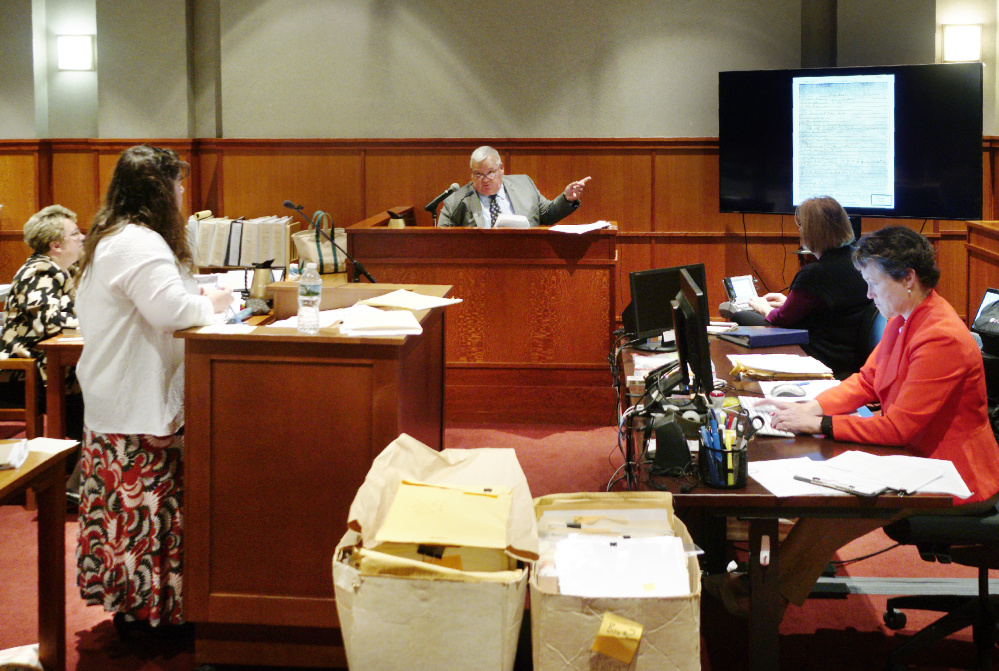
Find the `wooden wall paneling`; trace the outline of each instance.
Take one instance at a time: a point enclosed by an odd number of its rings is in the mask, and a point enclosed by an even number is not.
[[[759,280],[757,288],[761,295],[766,292],[779,292],[787,288],[800,267],[800,259],[796,252],[800,247],[800,238],[792,216],[781,215],[747,214],[739,217],[739,223],[728,230],[725,242],[724,276],[752,274]]]
[[[529,148],[512,150],[506,168],[508,174],[529,174],[545,198],[555,199],[570,182],[590,176],[581,199],[581,206],[561,223],[570,224],[592,223],[599,220],[614,221],[622,232],[651,231],[652,189],[652,165],[651,152],[647,149],[616,149],[584,148],[557,151],[546,148]]]
[[[38,151],[37,144],[20,143],[16,144],[0,142],[0,206],[0,230],[14,230],[21,231],[24,223],[39,207],[38,177]]]
[[[223,192],[224,194],[223,183],[221,153],[217,145],[213,144],[196,146],[196,169],[194,170],[196,190],[192,194],[191,213],[207,209],[215,213],[224,211]]]
[[[30,249],[23,243],[23,224],[38,209],[39,195],[39,157],[38,144],[34,142],[12,142],[0,141],[0,224],[0,282],[8,284],[30,253]]]
[[[366,150],[364,158],[364,216],[368,217],[399,205],[413,205],[416,226],[431,226],[435,224],[430,214],[423,207],[453,183],[464,185],[470,181],[469,158],[475,146],[446,146],[441,147],[398,146],[378,147]]]
[[[976,310],[987,288],[999,288],[999,221],[984,221],[982,222],[969,222],[968,241],[966,245],[967,255],[967,275],[968,279],[967,300],[969,307],[969,313]],[[969,320],[975,315],[969,314]]]
[[[89,228],[94,216],[98,210],[103,195],[100,190],[98,157],[94,146],[88,143],[84,144],[59,143],[54,145],[51,157],[51,202],[62,205],[76,212],[80,228],[85,230]]]
[[[676,232],[724,232],[740,215],[719,212],[718,167],[717,141],[693,141],[686,143],[679,141],[676,146],[654,153],[655,197],[653,215],[654,230]]]
[[[363,187],[363,151],[358,148],[342,149],[317,145],[270,144],[223,146],[221,173],[225,175],[224,212],[214,213],[234,218],[292,214],[282,204],[287,199],[304,206],[303,211],[309,218],[317,209],[329,213],[337,227],[347,226],[364,218]]]
[[[616,294],[614,298],[615,328],[620,325],[620,315],[631,300],[630,287],[630,272],[653,268],[652,254],[653,246],[648,242],[649,234],[627,233],[619,232],[617,240],[618,262],[616,284]]]
[[[992,148],[992,141],[986,138],[983,142],[983,154],[982,159],[983,163],[982,206],[981,220],[991,220],[995,218],[995,196],[996,190],[994,186],[997,177],[996,172],[995,158]]]
[[[937,288],[938,293],[948,301],[963,318],[967,317],[969,309],[975,309],[969,305],[968,288],[969,279],[965,271],[966,259],[967,226],[965,222],[941,221],[935,223],[936,231],[928,236],[933,242],[941,275]]]

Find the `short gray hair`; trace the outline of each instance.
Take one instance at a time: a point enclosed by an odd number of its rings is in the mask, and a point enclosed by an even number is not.
[[[498,164],[502,165],[502,160],[498,152],[490,146],[481,146],[472,152],[470,163],[470,168],[473,169],[480,163],[488,158],[493,158]]]
[[[77,219],[76,213],[60,205],[50,205],[31,216],[24,226],[24,242],[36,253],[48,255],[51,243],[61,241],[65,235],[63,223],[67,219],[75,223]]]

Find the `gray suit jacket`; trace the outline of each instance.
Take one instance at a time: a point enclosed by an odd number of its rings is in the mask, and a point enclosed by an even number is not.
[[[567,201],[562,193],[552,201],[547,200],[539,191],[528,175],[504,175],[503,182],[515,214],[526,216],[531,227],[552,225],[570,214],[579,207],[579,201]],[[475,227],[484,228],[485,224],[481,203],[471,183],[468,183],[443,201],[438,226],[448,227],[453,226]]]

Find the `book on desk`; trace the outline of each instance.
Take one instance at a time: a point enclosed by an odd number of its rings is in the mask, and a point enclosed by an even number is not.
[[[808,331],[804,329],[794,329],[765,326],[741,326],[734,329],[719,333],[718,337],[748,348],[769,347],[802,344],[809,343]]]

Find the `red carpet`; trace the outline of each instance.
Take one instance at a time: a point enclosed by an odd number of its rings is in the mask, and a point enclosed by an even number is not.
[[[886,596],[853,595],[841,600],[813,599],[800,608],[789,608],[781,628],[782,669],[837,670],[882,669],[889,649],[937,616],[909,611],[909,625],[898,633],[886,629],[881,621]],[[602,491],[621,463],[614,428],[527,427],[495,426],[449,428],[445,443],[452,448],[511,447],[516,450],[534,496],[571,491]],[[85,671],[187,671],[193,668],[192,640],[140,635],[130,643],[119,642],[108,615],[97,607],[84,607],[75,587],[75,519],[67,522],[67,668]],[[35,514],[15,505],[0,506],[0,649],[33,643],[37,640]],[[717,671],[746,669],[747,624],[728,615],[709,597],[702,604],[702,669]],[[972,569],[923,563],[912,548],[901,548],[841,569],[842,576],[975,577]],[[965,630],[920,656],[917,669],[967,668],[974,656],[970,630]],[[843,548],[839,558],[858,557],[891,544],[879,530]]]

